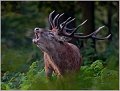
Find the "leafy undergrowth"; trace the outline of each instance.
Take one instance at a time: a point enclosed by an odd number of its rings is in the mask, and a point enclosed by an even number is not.
[[[16,73],[6,72],[2,78],[1,89],[4,90],[18,89],[23,90],[44,90],[42,89],[48,90],[52,90],[56,89],[61,90],[86,90],[90,89],[97,90],[115,90],[119,89],[119,79],[118,72],[117,70],[113,70],[103,66],[102,61],[100,60],[96,60],[96,61],[91,64],[92,65],[86,66],[82,66],[80,70],[80,73],[75,76],[71,76],[70,78],[69,74],[67,78],[67,75],[65,79],[57,79],[54,73],[50,81],[47,80],[45,76],[45,72],[44,69],[42,70],[39,69],[39,62],[37,61],[32,63],[32,65],[30,67],[28,72],[27,73],[23,73],[17,72]]]

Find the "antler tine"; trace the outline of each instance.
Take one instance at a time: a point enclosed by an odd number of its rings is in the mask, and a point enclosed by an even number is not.
[[[76,35],[83,35],[85,33],[73,33]]]
[[[53,20],[53,26],[56,27],[55,23],[57,18],[59,17],[59,14],[57,14]]]
[[[67,20],[60,24],[60,26],[62,29],[60,30],[64,33],[61,34],[65,34],[64,35],[69,37],[72,36],[73,36],[73,35],[79,27],[83,25],[87,20],[86,20],[82,23],[76,28],[70,29],[65,26],[76,19],[74,17],[71,21],[70,18],[71,18],[70,16]],[[73,30],[73,32],[72,33],[68,33],[64,30]],[[79,35],[83,35],[81,32]],[[78,34],[74,34],[77,35],[78,37]],[[61,25],[64,24],[63,26]],[[69,22],[69,20],[70,20],[70,21]]]
[[[59,28],[59,24],[60,26],[59,21],[59,19],[65,14],[63,13],[60,15],[59,16],[57,20],[57,25],[56,23],[57,28]]]
[[[74,31],[70,34],[71,36],[74,35],[74,34],[77,30],[78,28],[84,24],[86,24],[84,23],[88,20],[86,20],[83,22],[75,28],[70,29],[70,28],[65,27],[65,30],[69,30],[72,31],[72,30]],[[75,20],[75,18],[73,18],[73,19],[66,23],[66,25]],[[60,26],[61,28],[63,23],[64,24],[64,21]],[[81,36],[81,33],[80,34]]]
[[[64,30],[64,29],[66,25],[66,24],[71,18],[70,16],[65,22],[64,20],[64,25],[60,28],[62,29],[58,32],[59,36],[61,34],[68,37],[71,35]]]
[[[80,24],[75,28],[71,34],[71,35],[75,35],[74,34],[78,29],[78,28],[87,22],[87,20],[86,20]]]
[[[52,16],[55,11],[56,10],[52,11],[49,15],[49,19],[50,25],[53,27],[51,28],[55,27],[53,25],[52,19]]]
[[[62,27],[61,31],[63,31],[65,27],[67,22],[72,18],[70,16],[65,22],[64,20],[64,25]],[[60,23],[60,25],[61,25],[61,24]]]
[[[66,26],[70,23],[76,19],[74,17],[73,19],[67,22],[66,25]],[[74,30],[75,28],[70,29],[70,28],[65,27],[65,30]],[[64,22],[60,24],[61,29],[62,28],[62,24],[66,23]]]
[[[110,34],[103,38],[100,38],[96,37],[96,35],[101,29],[105,27],[106,26],[102,26],[100,27],[96,30],[92,36],[92,38],[100,40],[102,40],[110,38],[111,34]]]
[[[103,26],[99,27],[95,32],[94,30],[94,34],[98,33],[101,29],[105,27],[106,26]]]
[[[76,19],[74,17],[73,19],[67,22],[66,25],[70,23]],[[62,28],[62,24],[66,23],[65,22],[65,21],[59,25],[61,25]]]
[[[103,38],[99,38],[95,36],[93,36],[91,37],[98,40],[102,40],[109,39],[111,35],[111,34],[107,35],[107,36]]]
[[[84,36],[80,36],[76,34],[75,33],[74,37],[81,38],[85,38],[94,37],[95,39],[96,33],[98,33],[100,30],[101,28],[102,30],[103,26],[99,28],[95,31],[89,34]],[[74,33],[73,32],[73,34],[74,34]]]
[[[70,23],[76,19],[74,17],[73,19],[67,22],[66,25]]]
[[[96,34],[105,26],[101,26],[103,27],[100,27],[95,31],[92,33],[88,35],[82,36],[77,35],[79,34],[74,34],[74,37],[77,38],[90,38],[90,37],[95,39],[102,40],[110,38],[111,34],[110,34],[107,36],[103,38],[100,38],[96,37]]]

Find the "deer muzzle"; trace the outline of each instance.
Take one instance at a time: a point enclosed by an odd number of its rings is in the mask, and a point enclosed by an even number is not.
[[[31,41],[35,44],[39,43],[38,42],[38,39],[34,39]]]

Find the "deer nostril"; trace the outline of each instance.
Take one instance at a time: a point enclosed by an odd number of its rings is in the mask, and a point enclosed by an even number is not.
[[[35,28],[34,31],[35,32],[40,30],[40,28]]]
[[[40,28],[36,27],[34,30],[35,33],[40,33],[44,30],[41,28]]]

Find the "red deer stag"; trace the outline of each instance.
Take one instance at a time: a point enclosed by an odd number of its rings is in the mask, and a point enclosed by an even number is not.
[[[81,34],[83,33],[75,33],[80,26],[81,26],[88,20],[86,20],[81,24],[77,26],[79,27],[74,28],[71,29],[67,27],[68,24],[75,20],[75,18],[73,19],[70,17],[62,23],[60,25],[59,19],[65,14],[57,14],[52,21],[52,16],[55,11],[53,11],[53,12],[49,14],[49,22],[52,28],[51,30],[44,29],[40,28],[34,28],[35,38],[33,38],[33,43],[34,43],[41,49],[44,54],[44,58],[45,68],[46,76],[49,77],[51,76],[53,72],[58,76],[64,76],[64,74],[69,73],[69,74],[71,73],[78,72],[80,69],[81,64],[82,60],[82,58],[80,54],[80,52],[77,46],[68,42],[70,40],[73,38],[83,38],[81,39],[89,38],[93,38],[103,40],[103,39],[107,39],[109,38],[111,34],[110,33],[107,37],[101,38],[96,37],[96,33],[98,33],[103,27],[103,26],[99,28],[95,31],[93,33],[86,35]],[[72,32],[70,33],[66,32],[66,30],[71,30]]]

